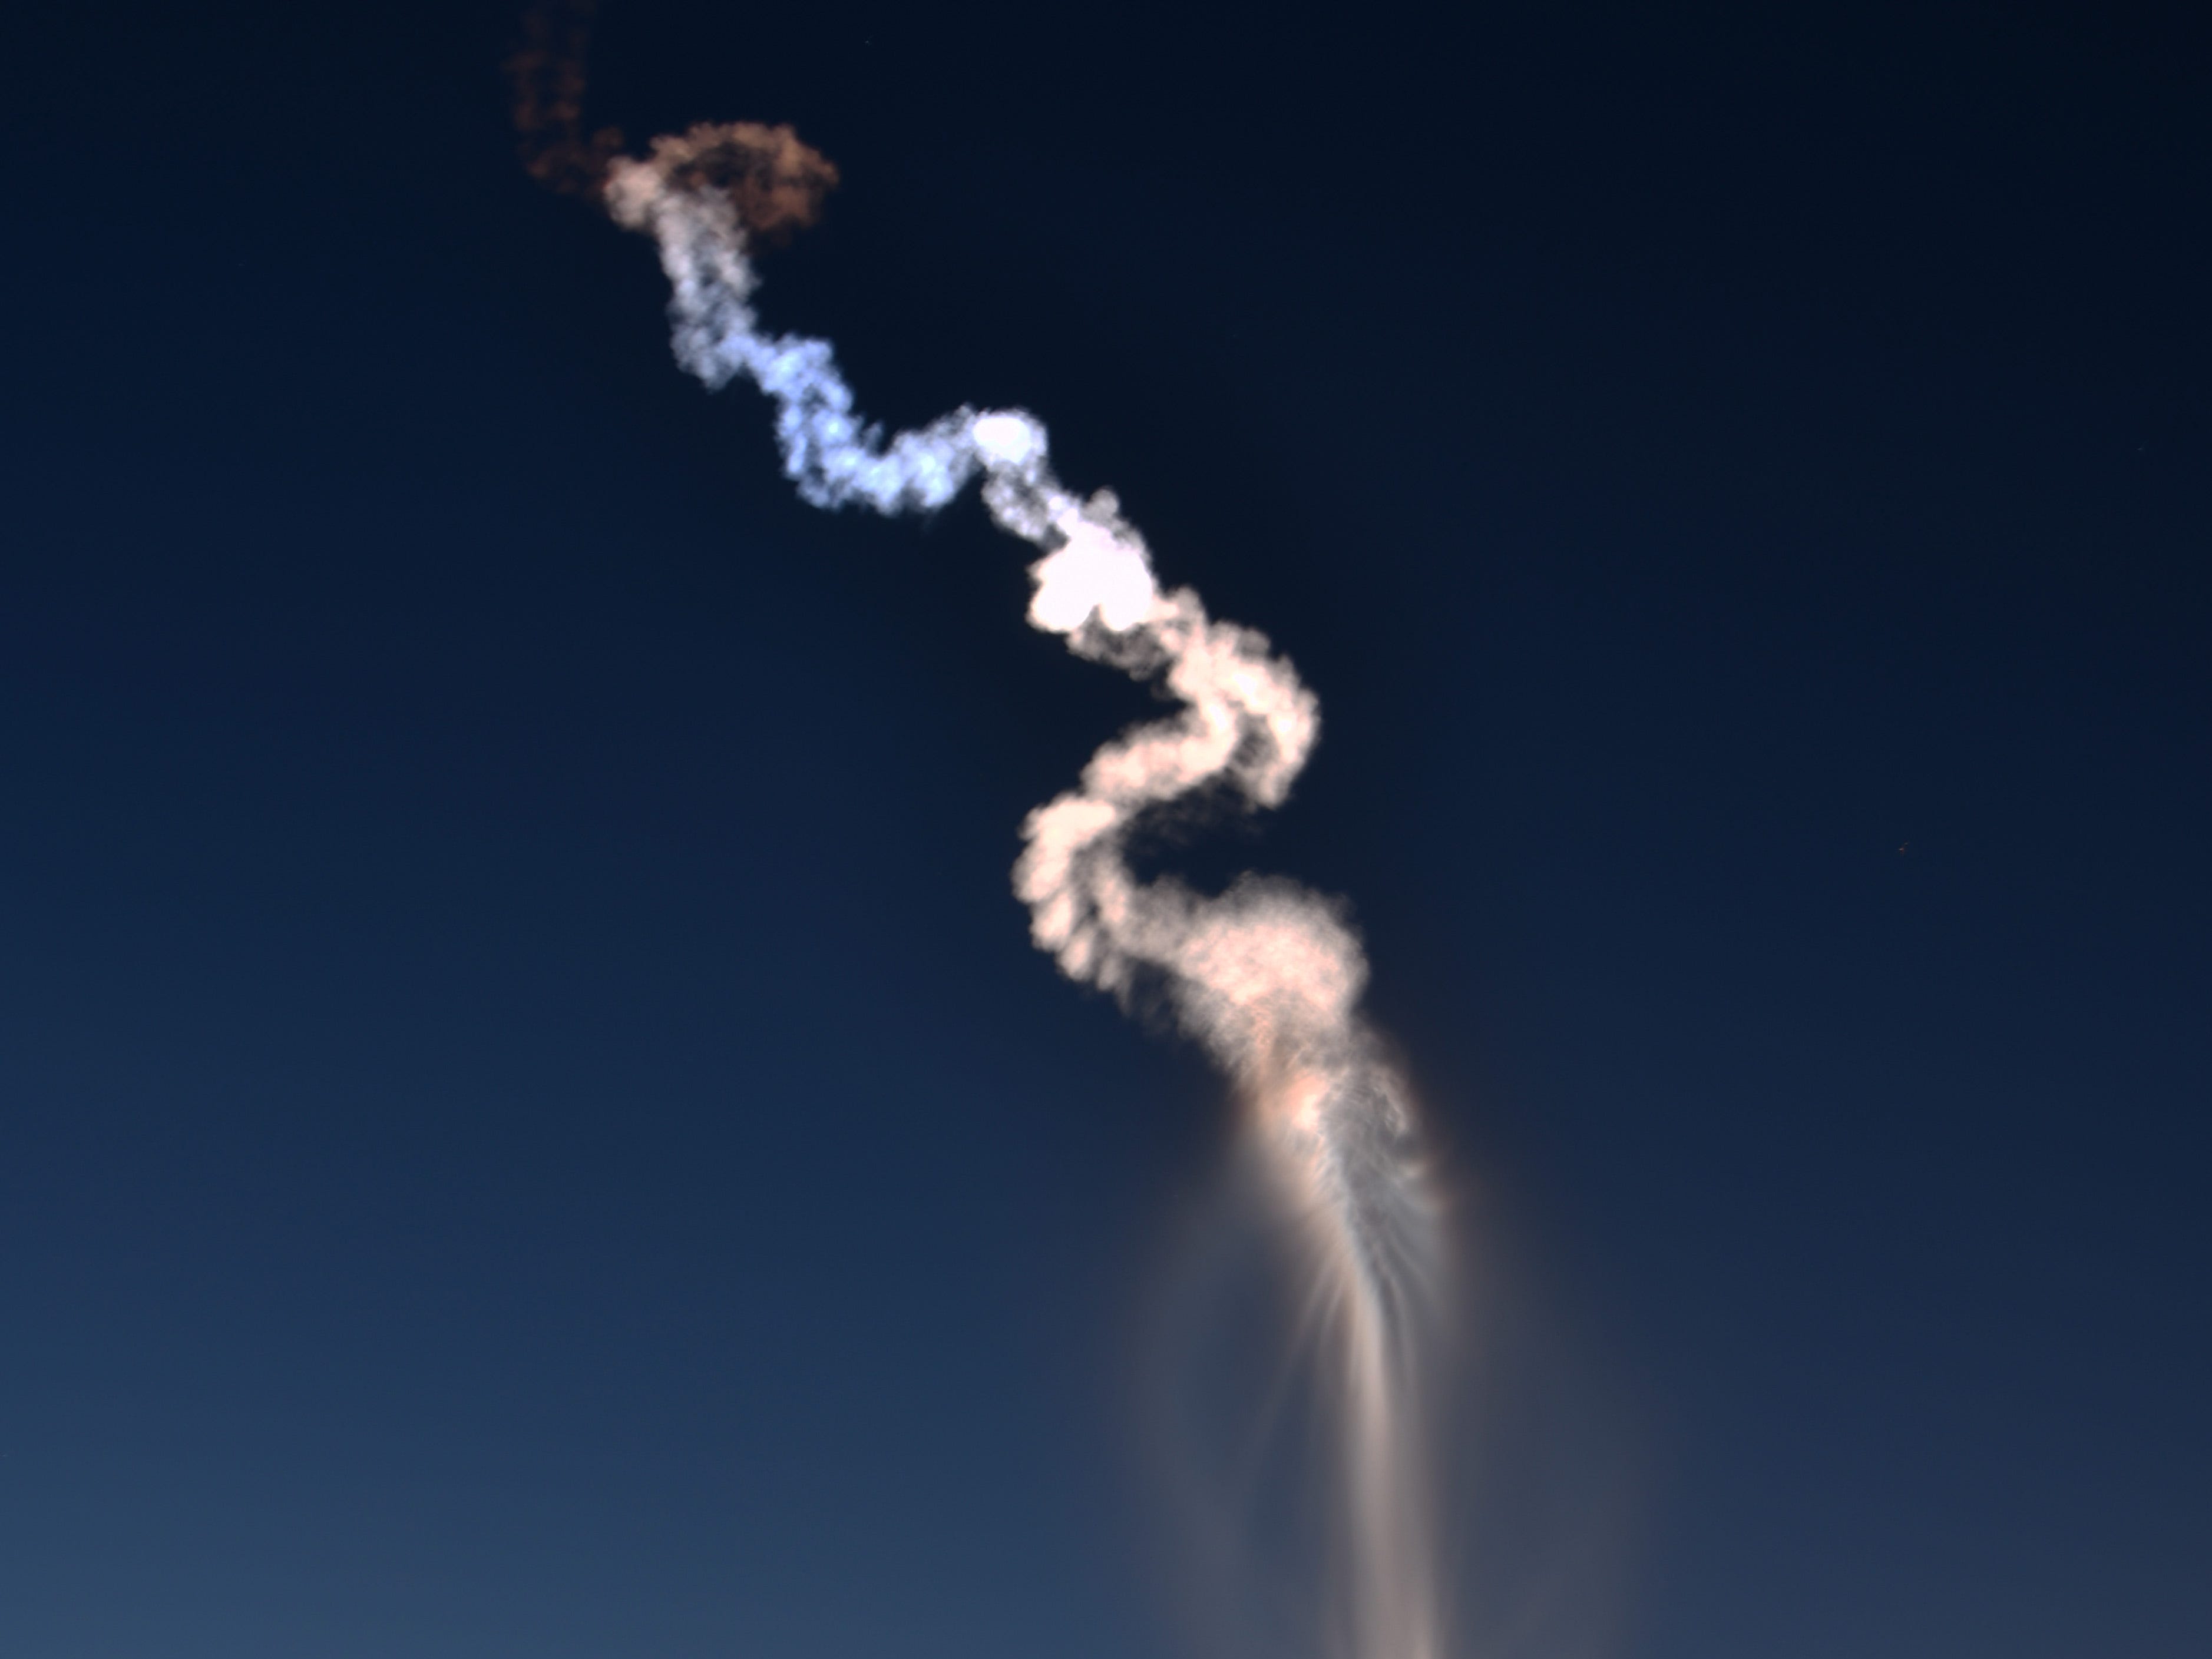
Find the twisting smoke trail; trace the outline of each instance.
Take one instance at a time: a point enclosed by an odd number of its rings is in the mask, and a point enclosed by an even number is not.
[[[555,183],[589,178],[618,223],[652,236],[672,286],[672,345],[680,365],[711,389],[748,378],[772,400],[785,470],[805,500],[828,509],[855,503],[886,514],[942,508],[975,480],[994,522],[1037,550],[1029,621],[1088,658],[1161,683],[1182,705],[1174,716],[1131,729],[1096,753],[1075,787],[1028,815],[1012,885],[1030,911],[1033,937],[1069,977],[1131,1001],[1157,994],[1239,1088],[1293,1222],[1338,1438],[1346,1659],[1435,1659],[1440,1644],[1417,1364],[1442,1248],[1409,1103],[1357,1010],[1367,964],[1336,904],[1287,881],[1247,877],[1215,896],[1170,879],[1140,881],[1127,858],[1131,835],[1148,811],[1202,790],[1255,808],[1281,804],[1317,740],[1318,702],[1260,633],[1210,617],[1195,591],[1160,586],[1146,544],[1109,491],[1079,498],[1050,469],[1046,428],[1027,411],[957,409],[922,427],[889,435],[860,417],[827,341],[764,331],[756,313],[749,241],[811,222],[836,172],[785,127],[699,124],[633,160],[580,138],[580,71],[518,59],[515,66]],[[550,75],[554,93],[531,105],[531,75]]]

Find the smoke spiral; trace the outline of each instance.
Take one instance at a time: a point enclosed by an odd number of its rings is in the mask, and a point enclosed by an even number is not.
[[[1028,620],[1085,657],[1159,683],[1181,705],[1173,716],[1131,729],[1096,752],[1075,787],[1028,814],[1012,886],[1030,911],[1033,937],[1067,976],[1122,1000],[1158,996],[1240,1090],[1299,1243],[1316,1353],[1336,1416],[1343,1645],[1348,1659],[1434,1659],[1440,1644],[1422,1430],[1419,1357],[1443,1250],[1410,1101],[1358,1011],[1367,969],[1360,943],[1335,903],[1287,881],[1247,877],[1212,896],[1170,878],[1140,881],[1128,862],[1130,836],[1149,811],[1203,790],[1251,809],[1281,805],[1319,736],[1318,701],[1261,633],[1210,617],[1195,591],[1160,586],[1146,545],[1109,491],[1079,498],[1053,474],[1045,427],[1025,410],[957,409],[920,428],[889,434],[861,418],[827,341],[764,331],[756,313],[749,239],[810,221],[836,173],[787,129],[738,123],[655,139],[646,159],[608,158],[600,188],[616,221],[653,237],[670,283],[673,351],[682,366],[711,389],[747,378],[770,398],[785,470],[808,503],[894,513],[942,508],[975,480],[994,522],[1037,550]]]

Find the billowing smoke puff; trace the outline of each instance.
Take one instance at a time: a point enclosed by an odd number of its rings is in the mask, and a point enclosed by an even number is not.
[[[1146,544],[1107,491],[1079,499],[1052,474],[1045,427],[1026,411],[958,409],[919,429],[889,435],[860,418],[826,341],[763,332],[755,314],[748,238],[808,222],[836,173],[787,128],[732,123],[656,140],[645,160],[613,157],[605,167],[604,198],[618,222],[653,236],[671,284],[674,351],[684,367],[711,388],[746,378],[771,398],[786,471],[809,503],[896,512],[940,509],[976,478],[995,523],[1038,549],[1029,620],[1085,657],[1163,683],[1182,705],[1176,716],[1133,729],[1097,752],[1074,789],[1029,814],[1013,886],[1031,912],[1033,936],[1069,976],[1128,999],[1153,987],[1241,1088],[1261,1125],[1317,1267],[1314,1286],[1344,1414],[1352,1640],[1356,1659],[1429,1659],[1437,1644],[1411,1354],[1438,1244],[1405,1098],[1356,1011],[1367,969],[1358,942],[1333,903],[1287,882],[1246,879],[1218,897],[1133,875],[1127,856],[1131,833],[1146,811],[1204,788],[1257,808],[1280,805],[1317,740],[1318,703],[1260,633],[1210,618],[1194,591],[1160,588]]]

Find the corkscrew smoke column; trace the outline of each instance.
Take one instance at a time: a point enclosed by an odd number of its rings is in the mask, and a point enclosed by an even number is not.
[[[1051,471],[1047,429],[1027,411],[958,409],[918,429],[888,435],[861,418],[826,341],[765,332],[756,315],[749,239],[808,222],[836,173],[787,128],[732,123],[655,139],[645,160],[607,155],[574,143],[572,106],[562,109],[564,164],[598,166],[604,199],[617,222],[653,237],[669,281],[674,350],[682,366],[712,389],[747,378],[771,399],[785,469],[805,500],[825,509],[858,504],[887,514],[943,507],[975,481],[994,522],[1037,550],[1029,620],[1085,657],[1160,683],[1181,705],[1173,716],[1127,730],[1095,754],[1075,787],[1029,814],[1013,881],[1036,940],[1068,976],[1122,998],[1158,996],[1238,1087],[1291,1222],[1336,1434],[1346,1659],[1434,1659],[1439,1643],[1424,1468],[1418,1358],[1441,1245],[1408,1100],[1357,1011],[1367,965],[1338,905],[1286,881],[1245,877],[1218,896],[1134,875],[1127,856],[1131,833],[1147,812],[1200,790],[1250,809],[1280,805],[1317,740],[1318,702],[1260,633],[1210,617],[1195,591],[1160,586],[1146,543],[1105,490],[1079,498]]]

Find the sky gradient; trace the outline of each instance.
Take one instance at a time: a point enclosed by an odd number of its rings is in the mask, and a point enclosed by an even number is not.
[[[903,424],[965,400],[1035,409],[1071,486],[1115,487],[1169,579],[1269,634],[1322,698],[1322,743],[1285,809],[1161,853],[1200,880],[1262,868],[1351,898],[1376,971],[1369,1008],[1401,1049],[1474,1226],[1510,1256],[1528,1375],[1553,1380],[1494,1526],[1571,1588],[1522,1651],[1566,1659],[1595,1625],[1622,1659],[2183,1657],[2212,1644],[2208,1216],[2207,544],[2212,544],[2212,61],[2203,33],[2152,13],[1645,18],[1594,8],[1467,20],[1373,8],[1327,27],[607,3],[591,112],[641,138],[703,118],[791,121],[843,172],[823,223],[763,263],[769,320],[832,337],[867,409]],[[813,512],[780,479],[759,399],[704,394],[672,364],[651,250],[522,176],[496,72],[515,18],[477,3],[356,13],[95,8],[34,23],[19,60],[0,725],[0,1649],[11,1656],[615,1655],[1103,1659],[1186,1651],[1140,1405],[1170,1261],[1229,1121],[1203,1062],[1057,978],[1007,887],[1020,820],[1149,700],[1023,627],[1024,555],[969,501],[925,524]]]

